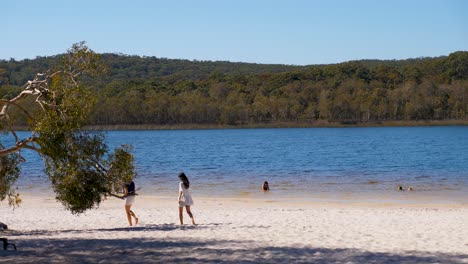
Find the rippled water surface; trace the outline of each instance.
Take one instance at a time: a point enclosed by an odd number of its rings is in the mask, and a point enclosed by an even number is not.
[[[192,183],[193,192],[201,196],[234,196],[257,197],[265,195],[260,191],[260,184],[265,180],[269,181],[272,191],[268,194],[270,198],[287,197],[304,197],[312,199],[333,198],[344,200],[355,197],[374,197],[394,199],[408,194],[395,194],[396,185],[415,188],[415,193],[437,198],[451,196],[466,199],[468,195],[468,126],[454,126],[452,127],[394,127],[372,128],[317,128],[295,129],[243,129],[197,130],[131,131],[107,131],[107,141],[110,146],[125,144],[133,144],[138,171],[137,184],[143,187],[142,192],[154,195],[173,195],[177,190],[177,174],[181,171],[186,172]],[[27,188],[37,190],[48,186],[39,157],[27,152],[28,162],[23,164],[22,170],[23,176],[18,182],[21,189]]]

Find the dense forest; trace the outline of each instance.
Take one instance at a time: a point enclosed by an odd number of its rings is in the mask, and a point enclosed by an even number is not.
[[[107,67],[107,74],[98,78],[86,80],[85,85],[93,89],[97,103],[88,124],[103,126],[122,124],[129,125],[253,125],[277,123],[300,123],[312,125],[324,123],[367,123],[400,120],[468,120],[468,51],[458,51],[442,57],[401,60],[369,60],[353,61],[337,64],[301,66],[181,60],[113,54],[100,54]],[[41,57],[19,61],[11,60],[0,60],[0,98],[11,98],[18,94],[22,86],[37,73],[52,68],[61,61],[61,55],[49,57]],[[17,125],[24,125],[26,121],[20,121]]]

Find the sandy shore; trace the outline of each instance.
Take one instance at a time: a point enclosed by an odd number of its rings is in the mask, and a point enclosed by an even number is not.
[[[18,251],[0,251],[0,262],[7,263],[209,263],[468,263],[468,205],[420,204],[383,204],[310,202],[306,203],[275,202],[258,199],[232,198],[198,198],[192,209],[199,225],[179,225],[176,200],[172,197],[139,196],[133,208],[141,220],[136,227],[128,227],[123,207],[123,201],[115,198],[107,199],[99,208],[77,216],[66,211],[52,197],[24,197],[22,206],[13,211],[3,202],[0,206],[0,221],[9,225],[10,231],[0,231],[0,237],[6,237],[17,245]]]

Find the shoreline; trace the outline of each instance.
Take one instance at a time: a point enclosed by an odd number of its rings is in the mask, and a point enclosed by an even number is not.
[[[134,125],[125,124],[101,126],[87,126],[88,129],[93,130],[194,130],[217,129],[255,129],[290,128],[349,128],[372,127],[407,127],[438,126],[468,126],[468,120],[441,120],[419,121],[384,121],[361,123],[349,123],[331,122],[320,120],[319,121],[307,122],[273,122],[269,123],[247,124],[236,125],[198,124],[161,125],[144,124]]]
[[[244,188],[232,187],[224,192],[216,191],[220,188],[209,186],[205,188],[200,187],[192,191],[192,195],[197,198],[209,201],[211,200],[238,201],[254,203],[261,203],[282,204],[286,206],[297,204],[339,204],[347,206],[352,206],[358,204],[376,207],[380,205],[393,206],[406,206],[413,207],[419,205],[426,206],[449,207],[461,207],[468,206],[468,187],[463,185],[459,186],[429,189],[422,185],[413,184],[409,186],[415,188],[411,191],[405,190],[401,191],[397,190],[393,185],[377,188],[373,184],[363,186],[357,185],[350,188],[325,188],[314,186],[310,188],[298,190],[293,188],[285,189],[278,185],[279,189],[274,188],[267,192],[263,192],[260,188]],[[23,200],[39,198],[51,198],[55,197],[53,190],[46,183],[45,179],[42,184],[32,185],[26,185],[20,184],[15,187],[17,192]],[[141,198],[159,199],[168,200],[173,199],[176,195],[173,188],[168,188],[164,185],[139,181],[140,186],[144,187],[138,193]]]
[[[187,124],[167,125],[145,124],[125,124],[103,125],[88,125],[84,127],[89,130],[107,130],[111,131],[116,130],[194,130],[217,129],[235,129],[288,128],[350,128],[373,127],[413,127],[436,126],[468,126],[468,120],[412,120],[408,121],[404,120],[361,122],[330,122],[323,120],[315,120],[317,121],[307,122],[294,121],[288,122],[274,122],[251,124],[230,125],[208,124]],[[15,126],[14,129],[18,131],[28,131],[27,127],[21,126]]]

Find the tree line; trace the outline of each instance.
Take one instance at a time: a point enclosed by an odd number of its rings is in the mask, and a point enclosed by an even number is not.
[[[97,102],[88,121],[88,125],[182,125],[187,124],[246,125],[276,122],[300,122],[313,124],[321,121],[345,123],[361,123],[392,120],[468,120],[468,51],[458,51],[442,57],[384,61],[376,60],[352,61],[338,64],[301,66],[178,60],[150,57],[128,56],[117,54],[102,54],[102,59],[107,65],[107,75],[83,80],[84,85],[91,87]],[[20,87],[30,76],[59,62],[62,55],[20,61],[10,60],[0,62],[0,98],[11,98],[20,91]]]

